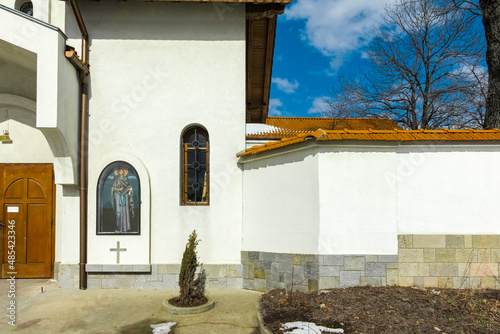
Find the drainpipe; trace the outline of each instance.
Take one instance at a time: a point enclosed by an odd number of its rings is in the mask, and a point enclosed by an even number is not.
[[[88,124],[89,112],[88,107],[89,101],[87,76],[89,75],[89,54],[88,33],[86,28],[79,8],[76,0],[69,0],[72,9],[82,36],[82,58],[80,62],[75,56],[74,51],[67,51],[66,55],[69,60],[80,72],[81,90],[81,105],[79,137],[79,176],[80,214],[80,248],[79,271],[79,289],[84,290],[87,288],[87,276],[85,268],[87,260],[87,211],[88,157]]]

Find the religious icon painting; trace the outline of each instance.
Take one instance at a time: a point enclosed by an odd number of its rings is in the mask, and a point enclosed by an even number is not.
[[[121,161],[117,161],[110,164],[104,169],[99,178],[97,190],[97,235],[103,235],[130,234],[140,235],[140,181],[136,171],[130,164]]]

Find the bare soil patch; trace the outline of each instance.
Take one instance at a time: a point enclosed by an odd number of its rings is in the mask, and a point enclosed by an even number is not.
[[[187,304],[183,302],[179,296],[178,297],[174,297],[168,300],[168,302],[172,305],[179,307],[193,307],[200,306],[205,304],[209,301],[208,300],[205,296],[201,297],[202,298],[197,297],[193,299],[191,304]]]
[[[343,328],[346,333],[486,333],[500,333],[500,290],[423,289],[406,287],[353,287],[351,288],[324,290],[312,293],[294,292],[291,296],[283,290],[272,290],[261,297],[261,310],[265,324],[274,333],[279,333],[280,324],[295,321],[305,321],[332,328]]]

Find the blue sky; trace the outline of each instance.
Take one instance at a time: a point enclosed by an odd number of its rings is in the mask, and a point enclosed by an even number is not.
[[[323,103],[323,97],[328,96],[329,91],[336,81],[336,75],[342,73],[348,76],[359,71],[362,61],[362,46],[371,40],[381,20],[380,14],[384,9],[386,4],[394,0],[294,0],[292,4],[287,6],[285,13],[278,18],[271,90],[269,116],[317,117],[322,115],[317,112],[324,108]]]

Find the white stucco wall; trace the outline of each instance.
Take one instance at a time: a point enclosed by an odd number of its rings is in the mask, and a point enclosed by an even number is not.
[[[221,18],[212,4],[85,2],[80,4],[91,39],[91,93],[89,143],[89,189],[94,189],[106,160],[141,161],[149,176],[150,194],[143,192],[143,201],[150,195],[150,220],[140,224],[151,224],[151,231],[141,228],[143,237],[135,249],[131,246],[119,256],[123,263],[142,261],[147,256],[151,263],[179,263],[189,234],[196,228],[201,242],[198,248],[201,262],[208,263],[239,263],[241,250],[242,172],[237,168],[235,153],[245,148],[245,13],[243,4],[231,7]],[[210,206],[180,206],[180,135],[188,125],[199,124],[207,129],[210,137]],[[100,246],[101,240],[109,239],[116,246],[116,236],[95,236],[95,192],[89,191],[89,240]],[[110,262],[108,241],[102,241],[102,248],[90,253],[89,263]],[[79,33],[71,27],[66,31],[70,37],[69,44],[79,45]],[[126,258],[137,252],[138,258]],[[146,255],[144,244],[151,252]],[[120,240],[132,240],[125,235]]]
[[[49,22],[49,13],[51,9],[51,2],[53,2],[56,0],[0,0],[0,4],[8,7],[14,9],[19,10],[22,5],[27,2],[32,2],[33,6],[33,17],[37,19],[41,20],[45,22]]]
[[[15,8],[15,4],[16,0],[0,0],[0,4],[14,9]]]
[[[266,159],[264,155],[242,159],[245,170],[244,181],[244,237],[243,250],[266,251],[286,253],[341,254],[398,254],[398,234],[500,234],[500,207],[497,202],[500,197],[500,145],[399,145],[390,143],[382,147],[375,144],[350,146],[342,145],[302,145],[303,150],[301,154],[315,156],[315,163],[308,165],[293,158],[299,153],[290,148],[291,152],[277,151]],[[304,230],[297,216],[305,212],[312,217],[317,216],[317,239],[296,239],[283,237]],[[264,188],[270,182],[275,189],[287,188],[300,189],[298,197]]]
[[[318,204],[320,203],[318,183],[318,154],[312,149],[311,151],[298,151],[276,157],[263,159],[244,164],[243,249],[245,251],[261,251],[270,252],[314,254],[318,252],[319,223],[319,209]]]
[[[54,156],[55,179],[57,184],[77,184],[77,168],[76,164],[77,154],[76,148],[78,119],[77,115],[79,102],[79,86],[74,68],[65,58],[64,53],[66,42],[65,36],[54,27],[5,9],[0,9],[0,21],[2,25],[0,32],[0,58],[8,64],[2,66],[7,82],[12,76],[14,84],[1,93],[15,94],[36,101],[36,127],[42,131],[48,141]],[[15,77],[20,74],[28,79],[24,84],[17,83]],[[16,58],[12,59],[11,52],[16,52]],[[34,76],[36,80],[36,88],[32,83]],[[32,76],[27,75],[36,71]]]
[[[0,131],[3,135],[3,130],[8,130],[13,143],[0,143],[0,163],[52,163],[53,159],[52,153],[44,137],[40,131],[35,128],[27,126],[14,120],[11,119],[0,123]],[[0,107],[0,117],[4,114]]]
[[[35,126],[35,102],[21,97],[3,94],[0,94],[0,134],[3,134],[4,129],[8,131],[12,142],[0,144],[0,163],[52,163],[53,159],[53,155],[47,142],[43,135]]]
[[[396,191],[396,185],[387,183],[381,176],[386,172],[394,169],[396,164],[396,155],[393,147],[338,147],[340,148],[322,149],[319,159],[319,199],[320,217],[319,254],[397,254]]]
[[[0,78],[10,78],[7,80],[0,80],[0,93],[18,96],[28,99],[32,101],[36,101],[36,55],[30,53],[31,59],[27,59],[25,60],[31,64],[22,67],[17,64],[14,64],[7,61],[3,62],[0,62]],[[0,45],[5,46],[4,42],[0,41]],[[15,57],[17,53],[13,52],[13,56]],[[9,48],[9,51],[13,50],[13,48]],[[32,69],[29,67],[35,67]]]
[[[398,218],[400,234],[500,234],[500,202],[500,150],[498,146],[447,146],[437,147],[413,146],[398,148],[397,184],[398,190]],[[394,175],[388,175],[389,182],[394,182]]]
[[[79,236],[79,215],[80,209],[79,190],[77,186],[65,185],[56,185],[56,217],[55,221],[56,225],[55,232],[55,262],[58,262],[66,264],[78,264],[80,255],[79,250],[80,239]]]

